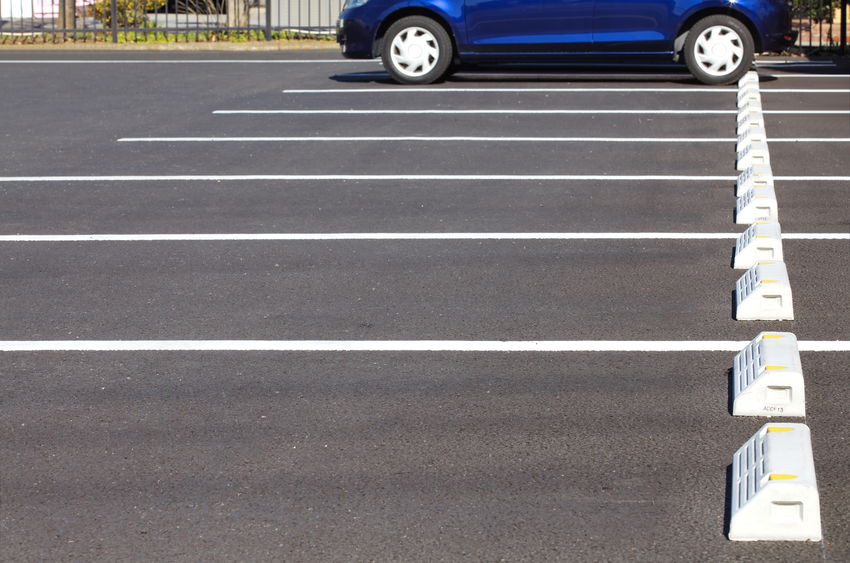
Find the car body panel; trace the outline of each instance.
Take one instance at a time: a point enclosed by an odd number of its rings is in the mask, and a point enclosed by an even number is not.
[[[793,42],[787,5],[781,0],[370,0],[353,8],[347,6],[341,11],[337,35],[344,56],[351,58],[370,58],[379,56],[382,34],[389,24],[403,16],[416,14],[429,16],[443,24],[452,36],[459,59],[548,60],[562,56],[567,59],[592,55],[675,55],[676,40],[696,20],[711,14],[731,15],[741,20],[752,32],[756,48],[761,51],[779,50]]]
[[[465,13],[466,40],[464,50],[475,53],[505,52],[590,51],[593,40],[592,28],[593,0],[465,0]]]

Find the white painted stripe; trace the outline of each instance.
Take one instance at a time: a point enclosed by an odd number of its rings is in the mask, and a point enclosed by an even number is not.
[[[698,87],[666,88],[626,88],[622,87],[600,88],[561,88],[557,87],[541,88],[530,87],[526,88],[506,88],[502,87],[482,88],[434,87],[428,88],[399,86],[395,87],[315,89],[289,89],[281,91],[286,94],[340,94],[363,93],[497,93],[622,93],[720,93],[739,92],[738,88],[702,88]],[[761,89],[761,93],[850,93],[850,89],[792,89],[768,88]]]
[[[802,352],[845,352],[850,351],[850,341],[798,341],[798,349]]]
[[[738,110],[559,110],[480,109],[462,110],[447,110],[425,109],[402,110],[384,109],[341,109],[339,110],[214,110],[213,114],[223,115],[244,114],[252,114],[265,115],[270,114],[293,115],[311,115],[315,114],[334,115],[373,115],[377,114],[396,115],[426,115],[430,114],[437,115],[482,115],[587,115],[610,114],[614,115],[629,114],[678,115],[707,114],[722,115],[737,114]]]
[[[414,233],[216,233],[132,234],[90,234],[38,235],[34,234],[0,235],[0,243],[5,242],[148,242],[171,241],[306,241],[393,240],[554,240],[717,240],[736,239],[739,233],[629,232],[529,232],[503,233],[418,232]],[[783,233],[784,240],[850,240],[850,232],[844,233]]]
[[[157,182],[162,181],[346,181],[506,181],[514,182],[523,181],[636,181],[696,181],[700,182],[713,181],[736,181],[738,176],[661,175],[523,175],[519,174],[495,175],[395,175],[391,174],[377,175],[301,175],[268,174],[264,175],[123,175],[81,176],[0,176],[0,183],[49,182],[112,182],[135,181]],[[774,180],[794,182],[831,181],[850,181],[850,176],[774,176]]]
[[[528,352],[669,352],[740,351],[750,341],[507,341],[419,340],[400,341],[386,340],[361,341],[357,340],[109,340],[39,340],[35,341],[0,341],[0,351],[24,351],[31,352],[54,351],[242,351],[333,352]],[[798,349],[805,352],[850,351],[850,341],[798,341]]]
[[[829,61],[804,61],[782,60],[777,60],[773,61],[769,60],[758,60],[758,59],[753,62],[758,66],[772,66],[776,65],[789,66],[808,66],[831,67],[837,66],[836,63]]]
[[[793,182],[802,181],[850,181],[850,176],[774,176],[774,180]]]
[[[603,110],[521,110],[499,109],[451,110],[420,109],[404,110],[382,109],[341,109],[339,110],[216,110],[211,113],[218,115],[466,115],[620,115],[737,115],[739,110]],[[850,115],[850,110],[763,110],[763,114],[792,115]]]
[[[770,88],[761,87],[759,92],[763,94],[766,93],[850,93],[850,89],[819,88],[806,89],[794,88]]]
[[[850,233],[782,233],[781,237],[784,240],[850,240]]]
[[[837,143],[850,142],[850,138],[840,138],[836,137],[832,138],[776,138],[772,137],[767,140],[771,143],[804,143],[808,142],[823,143],[830,143],[834,142]]]
[[[313,89],[286,89],[281,92],[285,94],[339,94],[362,93],[518,93],[632,93],[640,92],[659,93],[725,93],[738,92],[738,88],[702,88],[698,87],[664,88],[648,88],[608,87],[604,88],[546,87],[492,87],[488,88],[472,87],[413,87],[400,86],[396,87],[348,88]]]
[[[283,59],[178,59],[171,60],[163,59],[126,59],[122,60],[112,59],[77,60],[48,59],[40,60],[10,59],[4,60],[0,59],[0,64],[299,64],[354,63],[359,61],[344,59],[323,59],[305,60]]]
[[[790,74],[775,74],[759,73],[760,78],[761,77],[782,79],[789,78],[846,78],[850,77],[850,74],[800,74],[796,73]]]
[[[734,142],[735,138],[645,138],[591,137],[539,137],[449,136],[364,136],[360,137],[161,137],[139,138],[120,138],[117,142],[382,142],[386,141],[397,142],[553,142],[612,142],[669,143],[711,143]]]
[[[14,176],[0,177],[0,183],[27,182],[86,182],[99,181],[108,182],[131,181],[316,181],[366,181],[528,181],[569,181],[573,180],[588,181],[594,180],[615,181],[728,181],[737,180],[737,176],[686,176],[682,175],[620,176],[594,175],[523,175],[519,174],[503,175],[448,175],[444,174],[426,175],[396,175],[392,174],[376,175],[361,174],[357,175],[326,174],[322,175],[294,175],[269,174],[265,175],[115,175],[93,176]]]
[[[737,142],[736,138],[719,138],[697,137],[686,138],[674,137],[549,137],[439,136],[400,136],[324,137],[176,137],[118,138],[117,142],[137,142],[156,143],[167,142],[176,143],[199,142],[221,143],[226,142],[340,142],[458,142],[525,143],[529,142],[538,143],[692,143],[724,143]],[[850,142],[850,138],[769,138],[770,143]]]

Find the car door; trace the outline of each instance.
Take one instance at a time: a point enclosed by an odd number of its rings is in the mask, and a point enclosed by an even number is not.
[[[593,39],[595,50],[603,52],[644,53],[668,53],[672,51],[672,46],[676,31],[675,25],[678,20],[674,15],[677,5],[681,5],[682,1],[670,0],[594,0]]]
[[[467,36],[467,49],[476,53],[555,53],[567,51],[587,51],[591,49],[592,33],[593,0],[465,0],[465,16]]]

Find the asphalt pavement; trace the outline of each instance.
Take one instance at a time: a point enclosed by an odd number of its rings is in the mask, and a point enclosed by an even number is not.
[[[328,342],[747,341],[763,330],[792,331],[802,341],[850,341],[850,150],[850,67],[763,59],[759,74],[796,321],[744,322],[733,319],[732,293],[741,271],[733,270],[735,185],[736,88],[699,86],[679,69],[506,69],[460,73],[448,81],[416,90],[391,84],[376,61],[345,61],[335,51],[163,53],[0,51],[0,342],[42,342],[43,350],[0,352],[3,404],[0,415],[0,558],[6,561],[81,560],[260,561],[541,561],[847,561],[850,557],[847,352],[803,352],[808,417],[813,439],[824,532],[823,542],[731,542],[726,538],[732,453],[769,419],[730,416],[731,351],[368,351],[191,349],[191,342]],[[160,342],[162,349],[68,351],[62,341]]]

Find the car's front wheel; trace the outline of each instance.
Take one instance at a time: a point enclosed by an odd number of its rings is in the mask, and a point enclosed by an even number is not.
[[[701,19],[690,29],[684,47],[685,60],[690,71],[696,79],[705,84],[728,84],[737,81],[750,69],[754,56],[754,44],[752,36],[744,24],[732,17],[721,15],[716,15]]]
[[[390,26],[385,35],[382,48],[382,59],[384,67],[395,80],[404,84],[429,84],[441,79],[448,71],[453,57],[451,40],[445,29],[435,21],[425,16],[410,16],[401,19]]]

